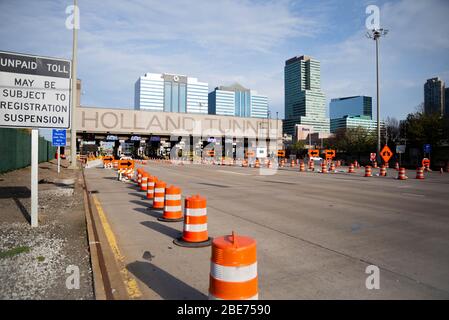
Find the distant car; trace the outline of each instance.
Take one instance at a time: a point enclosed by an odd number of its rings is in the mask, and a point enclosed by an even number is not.
[[[310,160],[315,161],[313,162],[318,161],[323,161],[324,159],[320,157],[310,157]]]
[[[121,155],[120,160],[131,160],[134,159],[130,156],[122,156]]]

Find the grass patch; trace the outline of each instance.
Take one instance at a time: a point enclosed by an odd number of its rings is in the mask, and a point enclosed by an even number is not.
[[[26,246],[21,246],[5,251],[0,251],[0,259],[5,258],[9,258],[19,254],[28,252],[30,251],[30,247]]]
[[[43,262],[45,259],[46,258],[42,256],[38,256],[37,259],[39,262]]]

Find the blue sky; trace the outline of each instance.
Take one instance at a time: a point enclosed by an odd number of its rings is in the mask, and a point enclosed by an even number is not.
[[[133,106],[135,80],[145,72],[161,72],[185,74],[209,83],[211,91],[215,86],[236,82],[269,96],[271,115],[284,116],[283,68],[285,60],[296,55],[309,55],[321,61],[322,88],[328,101],[332,98],[353,95],[375,95],[375,70],[374,41],[365,38],[366,5],[373,4],[380,6],[380,24],[391,31],[381,42],[381,119],[390,116],[402,119],[423,101],[423,84],[427,78],[438,76],[449,83],[449,0],[372,1],[338,0],[309,1],[201,0],[128,0],[79,0],[81,17],[79,35],[78,76],[83,82],[81,105],[124,108]],[[68,0],[0,0],[0,50],[12,51],[67,58],[71,58],[72,32],[65,27],[66,7],[73,2]]]

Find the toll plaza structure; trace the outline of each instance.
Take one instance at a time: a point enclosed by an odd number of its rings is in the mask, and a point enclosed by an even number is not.
[[[282,120],[262,118],[251,118],[197,114],[159,112],[125,109],[85,107],[76,107],[77,152],[83,153],[90,152],[114,155],[119,158],[121,154],[138,158],[148,157],[159,158],[171,158],[175,155],[185,158],[201,157],[204,150],[214,150],[214,156],[219,158],[244,159],[246,151],[260,151],[267,156],[275,157],[282,144]]]

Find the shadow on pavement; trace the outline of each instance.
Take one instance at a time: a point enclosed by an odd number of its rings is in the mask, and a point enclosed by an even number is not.
[[[31,192],[29,188],[27,187],[0,187],[0,197],[1,199],[12,198],[30,198],[31,196]]]
[[[14,197],[13,199],[23,216],[29,224],[30,222],[31,224],[31,216],[27,209],[25,207],[18,198]]]
[[[150,199],[144,201],[143,199],[141,200],[131,200],[128,202],[136,204],[140,206],[142,206],[146,208],[151,208],[152,206],[152,200],[148,200]]]
[[[147,214],[145,215],[151,216],[155,218],[158,218],[162,216],[162,212],[154,210],[149,210],[145,208],[134,208],[133,210],[140,213]]]
[[[140,223],[149,228],[159,232],[169,237],[174,239],[179,237],[182,235],[182,231],[175,229],[164,224],[152,221],[144,221]],[[171,222],[170,222],[170,223],[174,224]]]
[[[126,266],[131,273],[155,292],[164,299],[175,300],[203,300],[207,299],[207,296],[201,292],[175,277],[153,264],[148,262],[134,261],[136,262],[131,263]]]

